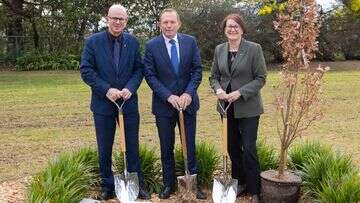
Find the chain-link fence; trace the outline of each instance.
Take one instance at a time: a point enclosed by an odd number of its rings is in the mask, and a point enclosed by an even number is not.
[[[27,48],[32,48],[34,47],[31,38],[24,36],[8,36],[6,37],[1,37],[0,40],[0,62],[10,62],[14,61],[17,57],[21,56]]]
[[[36,41],[33,37],[29,36],[0,36],[0,64],[14,63],[18,57],[19,57],[27,53],[35,51],[50,51],[54,49],[55,49],[53,44],[54,44],[50,39],[49,37],[43,36],[39,37]]]

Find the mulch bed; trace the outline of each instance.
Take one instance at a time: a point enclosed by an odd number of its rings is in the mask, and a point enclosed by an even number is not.
[[[30,184],[31,178],[31,176],[16,180],[11,180],[0,183],[0,203],[18,203],[25,202],[26,187]],[[179,202],[176,196],[174,195],[169,198],[170,199],[164,200],[160,200],[157,195],[158,194],[152,194],[152,198],[151,200],[143,201],[141,202],[155,202],[170,203],[174,203]],[[196,202],[203,203],[208,203],[212,202],[211,197],[211,195],[209,191],[205,191],[207,195],[208,198],[205,200],[199,200]],[[249,197],[239,197],[236,202],[239,203],[249,203],[251,202]],[[107,201],[103,201],[103,202],[112,203],[118,203],[120,202],[115,199]]]

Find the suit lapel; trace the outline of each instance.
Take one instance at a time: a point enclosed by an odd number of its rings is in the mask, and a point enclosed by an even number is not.
[[[185,50],[186,50],[184,41],[182,35],[178,33],[177,38],[178,36],[179,48],[180,59],[179,68],[179,75],[181,75],[184,70],[185,67],[183,67],[184,62],[185,58]]]
[[[112,59],[112,55],[111,48],[112,50],[111,46],[110,48],[111,44],[108,37],[109,37],[107,32],[105,31],[103,34],[102,40],[102,44],[106,58],[108,59],[106,60],[105,61],[109,63],[113,70],[116,71],[114,68],[114,64]]]
[[[123,33],[123,37],[122,41],[123,40],[121,49],[120,62],[119,60],[118,74],[119,75],[127,68],[123,67],[126,63],[128,59],[128,52],[129,54],[128,47],[128,37],[124,34]]]
[[[160,54],[163,58],[166,64],[167,64],[167,68],[169,68],[171,73],[172,72],[175,76],[177,74],[175,73],[173,68],[172,65],[167,49],[165,42],[165,40],[163,36],[161,35],[160,34],[159,39],[158,48],[161,54]]]
[[[241,63],[245,56],[247,51],[246,40],[244,39],[242,39],[240,43],[240,46],[233,62],[231,68],[231,75],[233,74],[235,70],[239,68],[239,63]]]
[[[228,43],[225,43],[221,50],[219,50],[220,55],[219,62],[222,64],[218,67],[223,68],[223,72],[225,72],[229,77],[230,75],[228,64],[228,53],[229,47]]]

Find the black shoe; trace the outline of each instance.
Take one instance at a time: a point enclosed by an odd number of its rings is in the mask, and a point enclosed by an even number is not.
[[[172,187],[166,186],[168,187],[164,187],[164,188],[159,195],[159,198],[162,199],[168,199],[172,193],[173,194],[175,191],[176,190]]]
[[[145,186],[140,186],[139,189],[139,193],[138,198],[141,199],[147,200],[151,198],[151,196],[149,192],[148,191]]]
[[[237,197],[244,196],[246,195],[246,185],[244,184],[242,185],[238,185],[237,188]]]
[[[100,196],[100,200],[107,200],[112,199],[116,196],[115,195],[114,191],[104,191],[102,192],[101,192]]]
[[[256,195],[252,195],[251,199],[251,203],[260,203],[259,196],[255,194]]]
[[[206,195],[202,192],[200,188],[198,188],[196,194],[196,198],[198,199],[202,199],[202,200],[206,199]]]

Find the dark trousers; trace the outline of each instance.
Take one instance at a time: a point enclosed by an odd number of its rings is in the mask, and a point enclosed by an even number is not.
[[[230,106],[228,113],[228,150],[232,164],[232,176],[234,179],[238,179],[238,183],[242,185],[246,184],[247,191],[251,194],[260,194],[260,167],[256,149],[256,145],[258,126],[260,116],[253,117],[243,118],[238,119],[234,118],[233,110],[233,106]]]
[[[102,181],[102,190],[113,191],[114,189],[114,180],[112,170],[111,168],[112,164],[112,150],[114,141],[114,137],[116,128],[116,123],[117,115],[109,116],[97,114],[93,114],[94,118],[98,151],[99,157],[100,174]],[[140,168],[139,151],[139,113],[133,113],[124,115],[125,137],[126,142],[126,146],[127,169],[130,172],[137,172],[139,179],[140,183],[144,182],[143,181],[143,176],[142,172]]]
[[[178,114],[174,114],[176,115],[170,117],[156,116],[156,123],[158,131],[160,141],[161,153],[161,157],[163,176],[163,183],[165,187],[174,187],[175,183],[175,168],[174,151],[175,135],[175,131],[176,123],[178,123]],[[194,174],[197,173],[197,166],[195,154],[195,144],[196,122],[196,115],[190,115],[184,112],[184,117],[186,137],[187,150],[188,166],[190,174]]]

